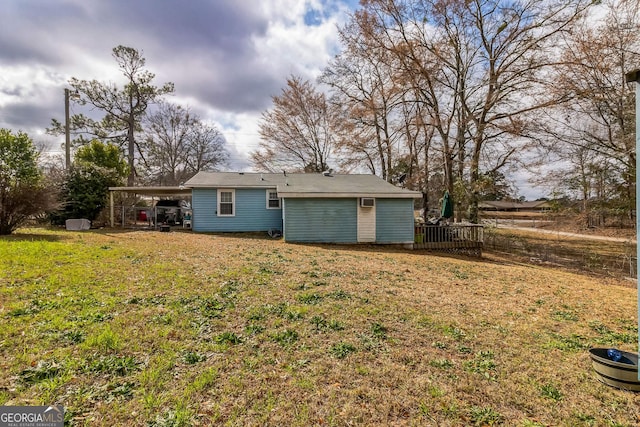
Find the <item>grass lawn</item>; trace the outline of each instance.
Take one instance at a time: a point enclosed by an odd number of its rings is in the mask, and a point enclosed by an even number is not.
[[[597,382],[586,350],[593,346],[637,350],[637,291],[626,283],[513,262],[487,253],[483,259],[449,257],[426,252],[371,246],[296,245],[251,235],[216,235],[109,230],[78,232],[25,229],[0,241],[0,405],[64,404],[70,425],[139,425],[166,426],[209,425],[383,425],[632,426],[640,424],[640,394],[617,390]]]

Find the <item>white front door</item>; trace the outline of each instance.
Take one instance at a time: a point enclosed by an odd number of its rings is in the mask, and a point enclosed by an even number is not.
[[[371,207],[363,207],[359,204],[358,208],[357,229],[357,236],[358,242],[367,243],[372,243],[376,241],[376,210],[375,206]]]

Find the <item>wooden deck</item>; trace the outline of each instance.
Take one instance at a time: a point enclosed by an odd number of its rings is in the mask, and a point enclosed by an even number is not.
[[[484,239],[483,226],[474,224],[454,224],[450,225],[416,225],[414,235],[414,249],[425,249],[437,251],[456,252],[468,253],[475,256],[481,256],[484,243]]]

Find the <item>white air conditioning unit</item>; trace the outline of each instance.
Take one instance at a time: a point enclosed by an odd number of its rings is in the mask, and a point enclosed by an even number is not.
[[[360,206],[363,207],[371,208],[375,206],[375,199],[373,198],[361,198],[360,201]]]

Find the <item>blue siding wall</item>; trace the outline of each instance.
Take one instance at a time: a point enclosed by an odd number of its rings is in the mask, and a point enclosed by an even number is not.
[[[353,243],[357,243],[357,199],[353,198],[345,199],[295,199],[289,198],[284,201],[284,215],[285,221],[284,240],[292,242]]]
[[[266,189],[235,189],[235,217],[217,217],[217,189],[193,189],[192,193],[193,221],[193,230],[199,232],[235,232],[266,231],[273,228],[282,229],[282,209],[266,209]]]
[[[414,239],[414,222],[413,199],[376,199],[376,243],[413,243]]]

